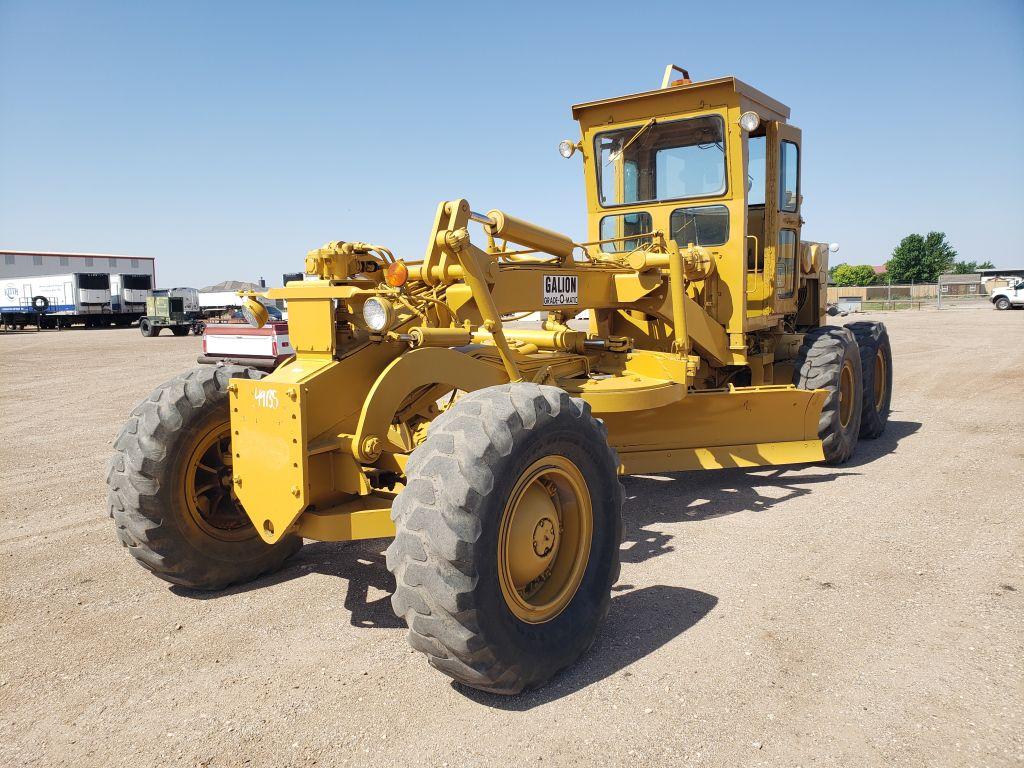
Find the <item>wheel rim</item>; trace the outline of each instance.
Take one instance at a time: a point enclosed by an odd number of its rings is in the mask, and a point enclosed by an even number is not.
[[[846,362],[842,368],[839,393],[840,397],[839,409],[840,421],[842,427],[844,428],[848,426],[852,414],[854,402],[854,390],[855,392],[853,369],[850,363]]]
[[[230,423],[226,421],[214,425],[200,435],[189,451],[189,459],[185,467],[182,489],[186,506],[194,523],[207,534],[215,538],[228,541],[239,541],[255,537],[257,533],[238,501],[233,489],[232,458],[230,443]]]
[[[504,509],[499,532],[498,570],[501,589],[507,605],[515,616],[526,623],[537,624],[550,621],[561,613],[573,598],[581,582],[588,563],[593,526],[593,509],[587,484],[576,465],[563,456],[548,456],[533,463],[519,478]]]
[[[885,359],[881,349],[876,352],[874,364],[874,404],[877,412],[883,411],[883,400],[887,385],[887,368]]]

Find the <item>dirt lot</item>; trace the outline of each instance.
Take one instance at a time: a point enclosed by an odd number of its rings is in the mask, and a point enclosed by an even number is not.
[[[307,545],[283,573],[225,593],[202,595],[170,588],[139,568],[118,544],[105,510],[104,470],[113,439],[129,409],[155,385],[191,364],[199,349],[194,337],[143,339],[136,330],[0,335],[0,766],[19,765],[555,765],[1020,765],[1024,758],[1024,527],[1020,489],[1024,478],[1024,313],[966,310],[886,314],[894,344],[896,395],[888,432],[842,467],[696,473],[626,479],[624,565],[607,624],[589,655],[545,689],[506,700],[456,687],[407,648],[402,624],[391,613],[382,542]]]

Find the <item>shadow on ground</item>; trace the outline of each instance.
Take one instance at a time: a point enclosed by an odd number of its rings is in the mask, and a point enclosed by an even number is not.
[[[612,599],[608,617],[601,629],[593,647],[575,664],[538,689],[510,697],[489,694],[452,682],[453,688],[471,700],[498,709],[513,711],[525,711],[572,694],[621,671],[628,675],[627,667],[662,647],[692,627],[714,609],[719,599],[710,594],[681,587],[657,585],[618,594]]]
[[[245,584],[238,585],[216,592],[205,592],[174,586],[169,589],[176,594],[198,600],[217,599],[268,587],[313,573],[338,577],[347,581],[347,589],[344,606],[349,613],[351,625],[359,627],[393,629],[406,627],[405,621],[395,616],[390,603],[390,596],[396,589],[395,578],[386,568],[384,552],[391,539],[376,539],[354,542],[309,542],[288,561],[286,567],[276,573]],[[374,600],[369,599],[370,587],[386,594]]]
[[[647,528],[658,523],[705,520],[746,511],[766,512],[776,505],[813,492],[814,487],[841,477],[859,474],[853,470],[896,451],[900,441],[918,431],[922,424],[909,421],[890,421],[886,433],[879,439],[861,442],[852,461],[835,468],[813,465],[800,467],[735,469],[627,477],[622,562],[637,564],[671,551],[671,535]],[[525,710],[570,694],[614,674],[651,653],[692,627],[714,608],[718,598],[696,590],[660,585],[630,591],[628,584],[616,587],[608,618],[584,663],[575,665],[540,690],[509,697],[491,695],[452,683],[466,697],[498,709]],[[400,629],[407,625],[393,614],[389,600],[396,583],[385,564],[384,551],[390,539],[352,542],[312,542],[303,547],[281,572],[213,594],[172,586],[174,593],[194,599],[216,599],[278,584],[313,573],[339,577],[348,581],[344,606],[354,627]],[[370,601],[370,587],[385,595]]]
[[[860,441],[850,462],[834,467],[818,465],[765,468],[743,468],[631,476],[623,479],[626,495],[622,560],[626,563],[640,563],[672,550],[670,535],[647,528],[655,524],[704,520],[744,512],[765,512],[778,504],[812,493],[815,486],[846,476],[857,475],[855,469],[896,451],[899,441],[920,430],[920,422],[890,421],[886,432],[878,439]]]
[[[859,441],[853,456],[843,467],[853,468],[868,464],[886,455],[896,452],[900,441],[918,432],[923,426],[920,422],[912,421],[895,421],[890,419],[883,434],[875,439]]]

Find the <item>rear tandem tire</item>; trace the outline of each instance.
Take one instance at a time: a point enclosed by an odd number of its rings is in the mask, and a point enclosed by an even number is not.
[[[291,535],[274,545],[265,544],[232,494],[230,432],[227,387],[231,378],[259,379],[266,374],[239,366],[200,366],[161,385],[134,410],[118,437],[107,477],[109,511],[122,544],[142,566],[168,582],[199,590],[217,590],[276,570],[303,545],[301,538]]]
[[[578,659],[591,646],[610,603],[610,589],[619,576],[622,490],[616,474],[618,458],[607,442],[605,427],[592,416],[588,405],[556,387],[510,383],[469,393],[432,423],[427,440],[413,452],[406,467],[407,485],[394,502],[392,513],[397,533],[387,552],[387,565],[397,579],[392,608],[409,626],[409,645],[425,654],[431,666],[470,687],[508,696],[539,685]]]
[[[173,335],[177,337],[186,336],[189,332],[189,326],[172,326],[171,329]]]
[[[891,407],[892,387],[892,355],[890,342],[884,322],[863,322],[850,323],[845,326],[853,333],[857,341],[861,359],[863,390],[863,400],[859,438],[864,439],[874,439],[880,436],[885,430]]]
[[[824,389],[829,390],[819,420],[819,438],[822,442],[826,463],[834,465],[847,461],[853,453],[860,435],[863,397],[861,391],[862,385],[861,358],[853,331],[835,326],[824,326],[809,331],[805,336],[794,367],[793,384],[802,389]]]

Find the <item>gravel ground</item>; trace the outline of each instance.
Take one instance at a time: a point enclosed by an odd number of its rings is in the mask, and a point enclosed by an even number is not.
[[[540,691],[505,699],[456,687],[410,650],[387,597],[394,584],[383,561],[384,540],[352,544],[310,543],[281,574],[226,592],[206,596],[172,588],[140,569],[118,544],[105,509],[104,471],[114,437],[130,408],[156,385],[192,363],[200,345],[195,337],[143,339],[136,329],[0,335],[0,765],[142,765],[578,765],[997,766],[1024,763],[1024,631],[1024,528],[1021,517],[1024,470],[1024,312],[965,310],[884,314],[893,339],[896,394],[888,431],[843,466],[628,477],[623,570],[607,623],[590,653]]]

